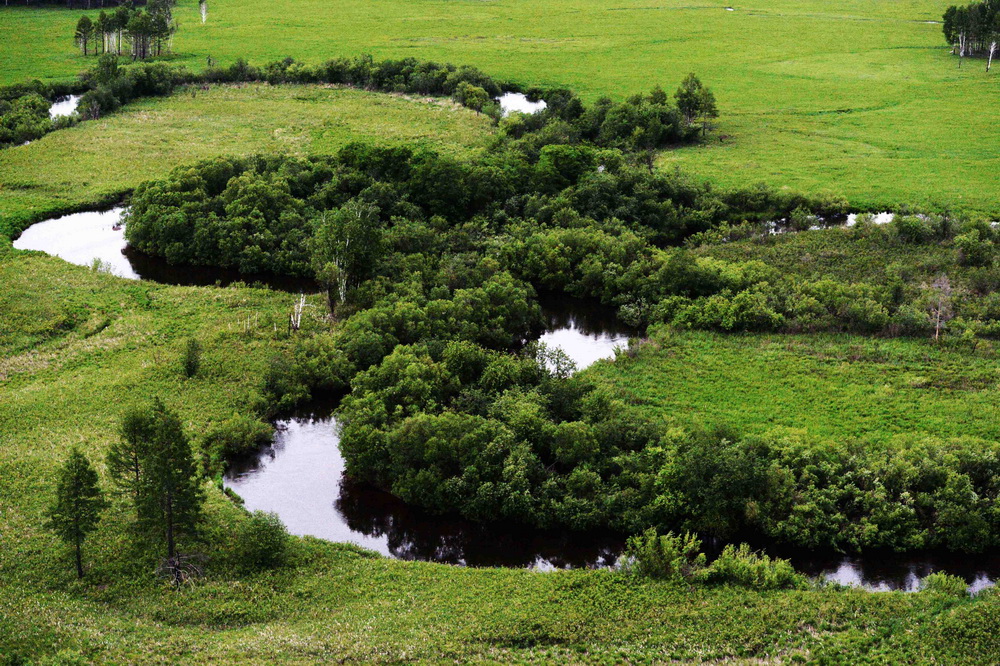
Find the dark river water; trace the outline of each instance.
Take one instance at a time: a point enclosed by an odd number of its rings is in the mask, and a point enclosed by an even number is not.
[[[404,503],[389,494],[345,478],[331,402],[317,405],[277,422],[272,443],[254,455],[232,462],[225,476],[225,485],[242,496],[248,509],[276,512],[292,533],[357,544],[391,557],[474,566],[532,567],[542,569],[614,566],[624,545],[623,536],[605,532],[574,533],[532,530],[504,524],[483,525],[448,516],[432,515]],[[110,211],[73,214],[31,226],[13,244],[20,249],[40,250],[77,264],[91,265],[95,258],[120,277],[186,285],[225,285],[238,280],[293,291],[314,289],[310,282],[267,276],[248,276],[229,271],[167,266],[164,261],[127,249],[119,223],[121,207]],[[754,543],[774,555],[790,559],[797,569],[813,576],[822,575],[835,582],[878,590],[917,590],[921,578],[939,569],[964,577],[973,592],[989,587],[1000,574],[1000,554],[968,555],[949,553],[921,553],[910,555],[871,553],[862,557],[799,551]],[[605,308],[569,299],[542,295],[541,302],[547,326],[539,340],[565,351],[580,370],[601,359],[613,359],[615,347],[626,345],[633,332]],[[706,543],[709,556],[721,549],[722,544]]]

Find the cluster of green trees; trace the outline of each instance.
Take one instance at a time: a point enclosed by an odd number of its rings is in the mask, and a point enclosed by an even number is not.
[[[61,117],[54,120],[50,118],[50,108],[54,99],[77,90],[76,85],[54,84],[45,84],[37,80],[29,82],[0,88],[0,148],[21,144],[38,139],[50,131],[73,124],[75,120],[71,117]]]
[[[986,72],[990,70],[993,57],[1000,41],[1000,2],[996,0],[985,0],[962,6],[950,5],[943,15],[943,31],[945,38],[954,51],[961,59],[967,56],[981,55],[987,57]]]
[[[83,55],[113,53],[120,56],[127,52],[134,60],[143,60],[169,53],[172,37],[177,29],[177,24],[172,15],[173,0],[150,0],[145,10],[135,8],[130,0],[126,0],[112,12],[101,11],[95,20],[86,15],[81,16],[75,28],[73,38]]]
[[[683,528],[725,537],[750,532],[809,547],[916,549],[930,547],[977,550],[996,546],[999,445],[976,440],[904,442],[888,450],[778,436],[746,438],[736,433],[665,431],[590,383],[564,360],[524,344],[541,326],[534,288],[602,299],[635,320],[725,330],[819,328],[930,333],[958,313],[993,321],[983,301],[954,300],[947,284],[914,285],[897,278],[871,284],[789,277],[760,262],[707,259],[677,244],[730,218],[790,215],[809,203],[826,212],[839,211],[838,201],[807,201],[762,190],[717,192],[673,174],[650,174],[630,153],[573,143],[538,144],[508,135],[487,157],[473,164],[410,149],[350,145],[333,157],[303,159],[288,157],[219,158],[176,170],[167,178],[137,188],[126,232],[139,248],[182,262],[221,262],[248,270],[268,269],[317,278],[328,294],[331,314],[341,320],[334,332],[301,339],[289,353],[271,359],[262,391],[271,410],[287,409],[317,390],[348,391],[338,414],[348,471],[416,504],[481,520],[503,518],[537,526],[610,527],[633,533],[652,527]],[[851,234],[892,233],[899,243],[938,242],[948,234],[971,263],[991,256],[996,231],[979,221],[960,229],[945,217],[901,216],[885,231],[862,218]]]
[[[161,551],[164,556],[158,570],[176,584],[201,571],[196,559],[181,553],[180,545],[195,543],[203,517],[204,478],[179,416],[155,398],[150,405],[128,411],[121,422],[120,438],[109,448],[105,464],[112,490],[103,490],[97,473],[86,456],[77,449],[73,449],[57,476],[55,499],[49,511],[49,523],[54,532],[74,550],[77,577],[84,577],[83,542],[99,525],[103,512],[109,505],[109,495],[121,497],[131,508],[133,534]],[[251,568],[273,566],[282,560],[287,536],[284,526],[272,516],[255,514],[241,534],[239,565]],[[190,349],[185,355],[185,370],[189,370]]]

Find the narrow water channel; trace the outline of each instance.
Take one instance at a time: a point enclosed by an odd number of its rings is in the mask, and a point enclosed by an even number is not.
[[[436,516],[407,505],[387,493],[346,479],[332,408],[331,403],[295,414],[278,423],[271,445],[230,465],[223,482],[244,498],[248,509],[275,511],[293,533],[358,544],[391,557],[476,566],[501,566],[553,568],[614,566],[621,552],[625,539],[612,533],[541,532],[508,525],[483,525],[451,517]],[[120,222],[122,207],[108,211],[76,213],[33,225],[14,242],[15,248],[43,251],[77,264],[91,265],[95,259],[121,277],[184,285],[224,285],[238,280],[252,284],[256,278],[213,268],[175,267],[127,248]],[[796,551],[768,546],[769,553],[790,559],[796,568],[812,576],[822,575],[835,582],[878,590],[916,590],[922,576],[941,570],[964,577],[973,593],[991,585],[1000,575],[1000,554],[973,555],[920,553],[909,555],[871,553],[861,557]],[[612,358],[616,347],[626,345],[633,332],[604,307],[542,295],[541,301],[546,327],[539,340],[564,350],[580,370],[603,358]],[[293,292],[313,287],[307,282],[260,275],[259,281]],[[710,557],[723,544],[705,544]]]

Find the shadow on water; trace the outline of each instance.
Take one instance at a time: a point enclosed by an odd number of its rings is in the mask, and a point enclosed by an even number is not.
[[[16,249],[42,251],[75,264],[89,266],[96,260],[101,263],[102,269],[124,278],[149,280],[165,284],[188,286],[227,286],[239,281],[251,285],[259,283],[274,289],[296,293],[317,291],[316,283],[309,279],[266,274],[245,274],[235,270],[212,267],[171,265],[161,258],[145,254],[128,245],[125,239],[121,218],[126,208],[118,207],[109,210],[76,213],[33,224],[12,243]]]
[[[582,533],[534,530],[514,525],[476,523],[453,516],[436,515],[408,505],[392,495],[368,485],[352,481],[345,476],[331,400],[279,422],[272,444],[255,454],[233,461],[223,478],[226,485],[242,497],[248,509],[276,512],[292,533],[357,544],[395,558],[475,566],[535,567],[545,569],[613,566],[624,544],[623,537],[608,532]]]
[[[622,536],[605,532],[581,533],[533,530],[511,525],[475,523],[452,516],[435,515],[407,505],[386,492],[346,479],[333,414],[334,402],[328,401],[279,421],[271,445],[250,456],[231,462],[224,483],[244,498],[248,509],[275,511],[293,533],[344,542],[353,542],[392,557],[477,566],[500,566],[552,568],[613,566],[625,544]],[[123,277],[181,285],[226,285],[234,282],[259,283],[287,291],[315,291],[313,282],[269,276],[250,276],[214,268],[178,267],[128,248],[119,222],[123,208],[74,214],[33,225],[13,243],[19,249],[40,250],[80,265],[91,265],[96,257],[106,269]],[[768,544],[751,543],[773,555],[789,559],[798,570],[813,576],[823,575],[833,582],[879,590],[916,590],[922,577],[940,570],[964,577],[973,592],[989,587],[1000,574],[1000,554],[968,555],[949,553],[870,553],[860,556],[797,551]],[[546,328],[539,340],[563,349],[582,368],[601,358],[609,358],[637,332],[618,320],[613,310],[593,303],[544,294],[540,296]],[[710,557],[720,552],[723,544],[707,542],[706,551]]]

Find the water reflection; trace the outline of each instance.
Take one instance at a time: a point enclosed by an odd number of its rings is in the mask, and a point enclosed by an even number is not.
[[[582,369],[601,359],[614,357],[615,349],[627,347],[629,338],[639,334],[638,330],[620,321],[614,309],[592,302],[550,294],[541,294],[539,300],[542,307],[546,328],[538,340],[548,346],[561,349],[575,362],[577,369]]]
[[[532,114],[542,110],[548,105],[542,100],[534,102],[530,101],[527,96],[521,93],[509,93],[502,94],[498,99],[502,114],[505,118],[514,112]]]
[[[70,95],[57,98],[50,108],[49,113],[51,120],[59,117],[71,115],[76,112],[80,97],[77,95]]]
[[[166,284],[193,286],[225,286],[235,282],[260,283],[275,289],[293,292],[309,292],[317,290],[313,280],[266,274],[244,274],[235,270],[212,267],[170,265],[164,259],[145,254],[128,245],[125,239],[122,217],[127,208],[116,207],[106,211],[94,211],[70,214],[35,224],[26,229],[12,244],[17,249],[42,251],[78,265],[91,266],[96,260],[103,270],[127,279],[144,279]]]

